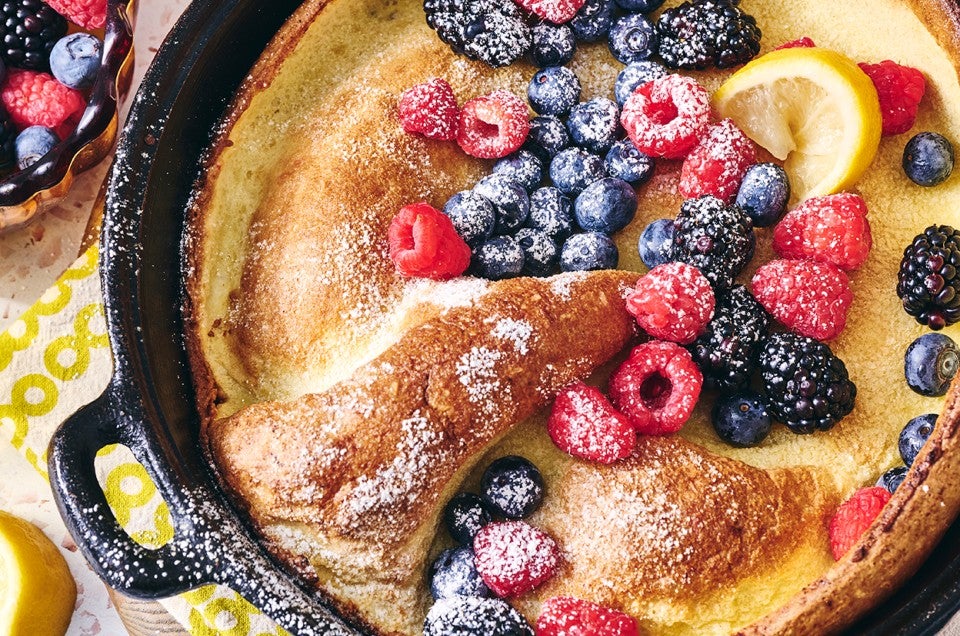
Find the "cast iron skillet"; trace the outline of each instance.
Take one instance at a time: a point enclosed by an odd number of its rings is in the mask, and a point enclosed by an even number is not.
[[[165,598],[210,582],[228,585],[295,634],[355,634],[359,631],[334,614],[326,603],[272,561],[219,489],[198,449],[198,421],[182,336],[180,243],[185,211],[203,150],[236,89],[276,30],[297,7],[301,0],[196,0],[165,40],[137,95],[113,165],[102,237],[101,268],[109,336],[115,358],[113,378],[105,393],[65,422],[52,439],[49,456],[51,482],[59,509],[82,552],[105,581],[123,593],[140,598]],[[960,522],[952,527],[928,562],[900,592],[855,626],[853,633],[932,634],[960,607]],[[112,443],[126,444],[147,469],[171,509],[176,533],[172,542],[155,552],[136,545],[118,525],[95,478],[94,459],[99,448]]]

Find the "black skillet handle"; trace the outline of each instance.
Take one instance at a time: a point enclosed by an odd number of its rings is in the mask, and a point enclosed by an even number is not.
[[[52,438],[48,452],[49,474],[55,500],[71,534],[86,558],[98,575],[112,587],[128,596],[153,599],[172,596],[212,581],[210,574],[212,568],[207,556],[193,544],[195,530],[188,515],[178,511],[178,506],[170,504],[175,530],[174,540],[154,551],[138,544],[121,528],[108,504],[96,476],[94,461],[98,451],[107,445],[124,442],[124,425],[129,423],[130,415],[117,405],[117,383],[112,383],[103,395],[77,412],[60,426]]]

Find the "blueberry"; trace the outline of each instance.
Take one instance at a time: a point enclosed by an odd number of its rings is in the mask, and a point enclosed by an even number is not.
[[[916,184],[928,187],[938,185],[948,178],[952,172],[954,165],[954,154],[953,147],[950,141],[940,134],[931,132],[922,132],[911,138],[906,144],[903,155],[902,166],[907,176]]]
[[[529,192],[538,187],[543,177],[543,165],[541,161],[536,155],[529,151],[521,149],[497,161],[493,168],[493,173],[505,176],[520,184]]]
[[[492,236],[496,219],[495,209],[492,203],[482,196],[472,191],[463,191],[455,194],[445,204],[443,211],[450,219],[461,238],[469,245],[475,247]]]
[[[647,18],[638,14],[628,14],[618,19],[609,30],[608,45],[613,56],[622,63],[627,64],[647,59],[656,52],[658,40],[655,28]]]
[[[431,594],[435,600],[457,596],[480,597],[489,597],[493,595],[483,581],[476,569],[473,550],[468,547],[461,547],[444,550],[433,563],[430,569],[430,588]]]
[[[534,26],[532,30],[533,43],[530,52],[533,63],[540,68],[555,66],[562,66],[572,60],[576,49],[576,40],[572,30],[567,24],[557,25],[545,22]]]
[[[624,139],[614,143],[605,158],[605,166],[609,176],[621,179],[636,186],[646,183],[652,176],[654,172],[654,162],[652,158],[638,150],[630,139]]]
[[[71,88],[82,90],[91,87],[100,69],[102,44],[99,39],[86,33],[73,33],[57,41],[50,53],[50,66],[51,72],[58,81]]]
[[[468,597],[451,597],[440,600],[431,607],[425,620],[423,632],[424,636],[534,636],[534,631],[521,615],[506,602],[500,599]]]
[[[790,193],[790,186],[788,176],[782,167],[772,163],[760,163],[749,167],[742,181],[736,199],[736,204],[752,219],[754,227],[769,227],[774,225],[785,215]]]
[[[572,235],[565,241],[561,250],[560,261],[561,270],[566,272],[603,270],[616,268],[618,261],[618,251],[614,242],[604,234],[593,232],[587,232]]]
[[[530,197],[530,213],[527,224],[531,228],[542,230],[554,241],[561,241],[567,238],[576,228],[574,218],[572,202],[561,191],[554,187],[543,187],[533,192]]]
[[[615,0],[616,4],[625,11],[631,13],[641,13],[645,14],[653,12],[661,6],[665,0]]]
[[[471,269],[477,276],[491,280],[499,280],[519,276],[523,270],[524,256],[522,249],[512,236],[494,236],[475,249],[472,256]]]
[[[613,101],[606,98],[595,98],[586,102],[579,103],[571,109],[566,123],[568,131],[574,144],[594,154],[603,154],[607,152],[616,140],[619,127],[619,109]]]
[[[633,220],[637,207],[637,196],[630,184],[618,178],[606,178],[597,181],[586,187],[576,199],[574,205],[575,216],[579,226],[585,230],[599,232],[610,235],[624,228]]]
[[[762,398],[754,391],[746,390],[737,394],[720,396],[716,401],[712,414],[712,423],[720,439],[734,446],[744,448],[758,445],[767,437],[771,428],[771,417]]]
[[[529,213],[529,199],[526,191],[523,186],[510,178],[499,174],[492,174],[481,179],[474,188],[474,192],[482,196],[492,203],[496,214],[495,233],[502,234],[511,233],[524,224]]]
[[[876,486],[882,487],[892,494],[896,491],[896,490],[904,481],[908,471],[908,466],[897,466],[883,473],[876,483]]]
[[[530,461],[518,456],[506,456],[493,461],[483,475],[481,481],[481,492],[484,499],[508,519],[520,519],[529,516],[542,504],[544,493],[544,483],[540,472]]]
[[[528,86],[528,99],[534,111],[542,115],[565,116],[578,101],[581,90],[581,85],[575,73],[567,67],[555,66],[539,70],[533,77]]]
[[[443,519],[450,536],[461,545],[472,545],[474,537],[481,528],[493,521],[493,512],[489,505],[477,495],[472,493],[460,493],[452,498],[444,508]]]
[[[524,148],[537,155],[545,165],[560,151],[570,146],[570,138],[565,125],[560,119],[552,116],[537,116],[530,121],[530,128]]]
[[[954,341],[948,336],[937,333],[930,333],[917,338],[907,349],[904,360],[904,371],[907,382],[911,389],[924,396],[936,397],[945,395],[960,365],[960,351]]]
[[[57,135],[49,128],[41,126],[30,126],[22,131],[16,138],[15,145],[18,169],[23,170],[35,163],[52,149],[59,141]]]
[[[558,249],[556,244],[547,233],[541,230],[530,228],[522,228],[514,235],[524,254],[524,263],[523,274],[533,276],[542,277],[557,273]]]
[[[648,82],[665,76],[670,73],[668,69],[659,63],[651,61],[639,61],[630,64],[618,73],[615,85],[615,95],[618,105],[622,108],[632,93],[639,87]]]
[[[924,444],[933,432],[938,416],[937,414],[926,414],[911,419],[900,433],[898,445],[900,454],[906,466],[910,466],[913,462]]]
[[[550,177],[555,187],[567,195],[577,195],[590,184],[607,176],[604,161],[598,156],[579,148],[568,148],[558,153],[551,162],[549,170]]]
[[[578,40],[586,42],[592,42],[600,40],[608,34],[613,18],[613,0],[587,0],[569,23]]]
[[[652,222],[645,228],[638,241],[638,249],[641,260],[648,268],[652,269],[657,266],[670,262],[671,258],[675,225],[673,219],[660,219]]]

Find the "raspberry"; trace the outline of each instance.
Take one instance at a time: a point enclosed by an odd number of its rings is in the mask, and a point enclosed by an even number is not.
[[[636,442],[636,433],[631,423],[621,414],[614,409],[607,399],[598,389],[578,381],[566,387],[558,394],[548,421],[548,433],[557,447],[575,457],[605,464],[610,464],[631,455]]]
[[[872,240],[866,205],[860,196],[850,192],[808,199],[787,214],[774,230],[773,248],[781,258],[814,260],[832,264],[846,271],[852,271],[864,264],[872,245]]]
[[[488,95],[475,98],[467,102],[461,110],[457,138],[458,145],[469,155],[480,158],[502,158],[519,149],[526,140],[530,127],[527,106],[520,98],[505,90],[496,90]]]
[[[840,506],[829,524],[829,534],[831,551],[835,560],[840,560],[866,531],[892,496],[885,488],[875,486],[859,489],[847,500]]]
[[[709,93],[692,78],[675,74],[671,74],[644,84],[628,98],[621,115],[621,122],[637,149],[648,155],[667,158],[682,158],[693,148],[708,126],[710,113]]]
[[[398,111],[402,128],[408,133],[419,133],[428,138],[442,140],[452,140],[456,138],[460,112],[453,89],[445,79],[433,78],[426,82],[407,89],[401,96],[398,106]]]
[[[544,532],[522,521],[506,521],[488,524],[477,533],[473,544],[476,568],[488,588],[501,598],[515,597],[532,590],[550,578],[559,566],[560,558],[559,550],[553,539]]]
[[[803,36],[803,37],[783,43],[774,50],[794,48],[811,48],[816,47],[815,43],[810,37]]]
[[[724,119],[720,123],[708,127],[705,134],[683,162],[679,184],[679,192],[685,198],[689,199],[708,194],[713,195],[729,204],[736,195],[747,169],[756,162],[756,152],[752,141],[729,119]]]
[[[637,636],[638,632],[636,621],[628,615],[591,602],[570,597],[554,597],[544,603],[536,625],[536,636],[571,636],[580,634],[594,636]]]
[[[534,14],[555,24],[563,24],[572,19],[580,8],[585,4],[585,0],[516,0],[517,4],[526,10]]]
[[[772,316],[796,333],[823,341],[831,340],[842,332],[846,324],[847,313],[853,298],[847,275],[834,265],[812,261],[779,260],[768,263],[760,268],[753,277],[752,288],[755,297]]]
[[[925,80],[923,74],[915,68],[900,65],[890,60],[886,60],[876,64],[859,63],[859,67],[868,75],[873,82],[878,94],[882,118],[882,135],[893,135],[907,132],[914,124],[920,103],[925,92]]]
[[[85,29],[99,29],[105,25],[107,0],[46,0],[47,4],[58,13],[77,25]]]
[[[631,420],[638,433],[645,435],[666,435],[679,431],[690,416],[699,398],[703,380],[702,375],[688,351],[671,342],[652,341],[634,348],[629,357],[612,376],[609,383],[609,395],[614,405]]]
[[[444,280],[458,276],[466,270],[470,262],[471,250],[458,234],[449,218],[425,202],[404,206],[391,222],[388,231],[388,237],[390,257],[402,275],[408,277],[423,277],[435,280]]]
[[[10,115],[15,126],[20,129],[35,125],[45,126],[54,130],[61,139],[65,138],[75,127],[85,108],[85,103],[81,93],[62,84],[49,74],[27,70],[11,69],[0,93],[0,99]]]
[[[685,263],[671,262],[656,267],[638,281],[634,289],[629,292],[626,298],[627,309],[636,319],[638,324],[651,336],[658,339],[687,344],[693,342],[704,330],[714,313],[715,299],[709,280],[696,268]]]

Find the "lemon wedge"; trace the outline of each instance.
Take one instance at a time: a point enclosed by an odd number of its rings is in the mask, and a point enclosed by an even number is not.
[[[752,61],[729,78],[714,94],[713,103],[720,116],[731,118],[748,136],[782,162],[791,180],[793,201],[839,192],[854,185],[873,161],[879,146],[882,123],[877,93],[871,80],[852,60],[835,51],[819,48],[794,48],[774,51]]]
[[[76,586],[65,561],[55,545],[35,525],[0,510],[0,633],[9,636],[63,636],[67,631],[76,601]]]

